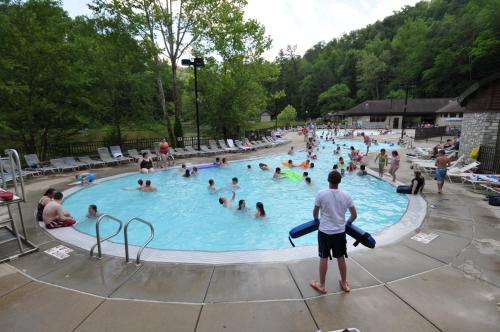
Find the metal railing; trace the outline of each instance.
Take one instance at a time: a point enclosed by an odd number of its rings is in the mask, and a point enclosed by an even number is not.
[[[447,132],[447,127],[443,126],[439,127],[423,128],[415,128],[415,135],[414,139],[416,140],[429,139],[427,138],[441,137],[446,136]]]
[[[101,260],[102,256],[101,243],[117,235],[121,230],[123,226],[123,225],[122,221],[118,219],[107,214],[103,214],[103,215],[99,217],[96,223],[96,238],[97,244],[93,245],[90,251],[90,257],[94,257],[94,250],[97,245],[98,251],[97,258]],[[101,240],[100,235],[100,223],[105,219],[109,219],[119,224],[119,226],[118,230],[111,235]]]
[[[14,190],[15,195],[21,198],[24,203],[25,201],[25,193],[23,176],[23,172],[19,156],[17,151],[13,149],[6,149],[5,153],[7,157],[8,164],[12,173],[12,179]],[[5,176],[1,161],[0,163],[0,175],[2,178],[2,182],[4,186],[6,186],[7,180]]]
[[[481,145],[479,150],[479,154],[478,161],[481,163],[479,167],[480,171],[486,173],[491,173],[500,174],[500,150],[494,146],[485,146]]]
[[[125,253],[125,257],[127,264],[129,261],[129,256],[128,235],[128,226],[129,226],[131,222],[136,221],[140,222],[150,227],[150,237],[145,243],[139,250],[136,257],[136,264],[140,264],[140,257],[144,249],[154,238],[154,229],[153,225],[149,222],[143,219],[138,217],[134,217],[129,220],[125,225],[124,230],[124,235]]]

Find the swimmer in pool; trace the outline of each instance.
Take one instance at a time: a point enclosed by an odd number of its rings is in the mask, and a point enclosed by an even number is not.
[[[269,166],[267,164],[263,163],[259,163],[259,168],[262,170],[266,171],[270,171]]]
[[[315,165],[314,163],[310,163],[309,166],[310,169],[312,169],[316,166]]]
[[[305,180],[305,181],[308,186],[312,186],[313,185],[312,181],[310,177],[306,177]]]
[[[250,164],[248,164],[247,167],[247,171],[251,171],[251,169],[252,169]]]
[[[191,176],[197,176],[199,175],[199,171],[197,167],[193,167],[191,172]]]
[[[360,171],[358,171],[357,175],[360,176],[366,176],[368,174],[366,170],[366,166],[365,165],[361,165],[360,167]]]
[[[246,207],[246,203],[245,200],[241,199],[240,201],[239,199],[237,211],[244,212],[245,212],[249,209]]]
[[[281,179],[284,177],[281,174],[281,168],[277,167],[275,170],[275,172],[273,176],[273,179]]]
[[[219,190],[215,187],[215,183],[214,179],[210,179],[208,182],[209,184],[207,188],[210,192],[215,192]]]
[[[225,208],[227,208],[231,206],[235,199],[236,195],[237,194],[233,191],[232,190],[232,195],[231,199],[227,199],[226,197],[222,196],[219,199],[219,203]]]
[[[189,169],[186,169],[184,174],[182,176],[187,178],[191,177],[191,173]]]
[[[101,216],[103,214],[100,212],[98,212],[97,207],[95,204],[90,204],[88,208],[88,212],[86,216],[88,218],[97,218]]]
[[[216,156],[214,164],[218,166],[222,165],[221,164],[220,159],[221,158],[217,157]]]
[[[182,167],[178,169],[179,171],[180,172],[184,174],[185,174],[185,172],[187,169],[186,163],[185,165],[184,163],[180,166]]]
[[[222,161],[220,166],[223,167],[228,167],[229,165],[225,157],[221,159],[223,160]]]
[[[145,186],[141,187],[140,191],[145,192],[153,192],[157,191],[157,189],[156,187],[151,185],[151,181],[149,180],[148,179],[145,183]]]
[[[233,177],[231,182],[230,187],[234,190],[238,189],[241,187],[238,184],[238,179],[237,177]]]
[[[302,174],[303,178],[305,178],[309,176],[309,173],[307,172],[303,172],[303,176]]]
[[[258,218],[263,218],[267,215],[266,214],[263,203],[261,202],[257,202],[256,205],[256,210],[255,217]]]

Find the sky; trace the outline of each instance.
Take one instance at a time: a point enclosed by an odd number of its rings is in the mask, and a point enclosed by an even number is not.
[[[361,28],[389,16],[395,11],[400,9],[406,5],[414,5],[419,0],[289,0],[248,0],[248,4],[245,10],[246,17],[256,19],[266,27],[266,34],[270,36],[273,41],[272,49],[266,52],[265,57],[270,60],[274,59],[280,49],[290,45],[297,45],[297,52],[301,55],[309,48],[321,41],[328,41],[341,36],[345,33]],[[83,15],[91,13],[87,7],[87,0],[63,0],[64,7],[71,16]]]

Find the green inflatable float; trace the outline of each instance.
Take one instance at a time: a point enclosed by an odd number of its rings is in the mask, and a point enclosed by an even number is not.
[[[292,170],[282,170],[281,173],[283,176],[290,180],[294,182],[299,182],[303,180],[303,179],[302,175]]]

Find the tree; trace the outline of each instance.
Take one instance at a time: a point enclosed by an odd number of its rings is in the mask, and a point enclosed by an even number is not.
[[[330,111],[337,110],[343,110],[349,108],[353,106],[353,100],[349,97],[350,93],[349,87],[346,84],[342,83],[340,84],[336,84],[331,86],[328,90],[324,92],[319,95],[318,100],[319,104],[321,105],[322,115]]]
[[[288,104],[278,116],[278,120],[282,123],[283,123],[287,126],[291,125],[296,121],[297,115],[296,109],[292,106]]]
[[[380,92],[381,85],[384,79],[384,75],[387,69],[387,65],[375,55],[372,53],[362,52],[360,58],[356,67],[357,71],[359,87],[363,90],[362,94],[368,98],[380,99],[381,95],[381,90]]]
[[[182,103],[179,91],[178,72],[178,63],[187,51],[191,50],[198,54],[202,49],[206,53],[212,50],[216,51],[225,59],[230,58],[233,50],[252,49],[261,46],[265,46],[266,42],[262,39],[263,44],[252,45],[248,46],[245,39],[248,34],[257,33],[263,29],[256,21],[252,20],[245,21],[243,11],[246,0],[144,0],[140,1],[132,0],[95,0],[95,10],[99,11],[103,9],[112,15],[119,15],[127,19],[131,25],[136,26],[142,37],[147,40],[156,63],[160,52],[170,60],[172,90],[172,99],[174,104],[175,128],[176,137],[182,136],[182,129],[180,121],[182,116]],[[158,86],[160,99],[164,100],[162,96],[161,82],[157,73]],[[163,105],[164,118],[168,121],[167,108]]]

